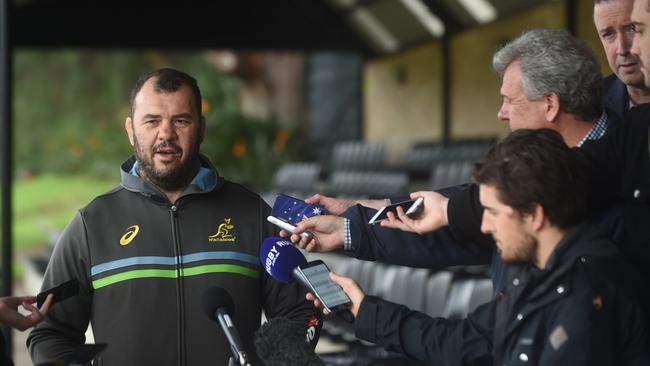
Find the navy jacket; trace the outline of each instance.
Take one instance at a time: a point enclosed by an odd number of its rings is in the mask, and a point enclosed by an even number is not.
[[[463,185],[444,189],[438,192],[446,196],[455,195],[454,200],[450,201],[450,215],[461,220],[450,220],[450,226],[422,236],[366,224],[375,211],[371,209],[355,206],[351,208],[343,215],[351,220],[351,234],[356,246],[354,253],[355,258],[367,260],[377,260],[395,264],[417,267],[437,269],[457,265],[492,264],[491,275],[495,293],[502,291],[506,283],[506,270],[496,251],[491,236],[480,233],[482,210],[478,197],[478,187],[474,185]],[[611,125],[622,119],[627,112],[629,98],[625,85],[614,74],[603,79],[603,106],[607,111]],[[597,224],[605,223],[603,231],[615,240],[620,231],[618,215],[607,211],[594,219]]]
[[[603,79],[602,84],[602,97],[603,107],[607,110],[610,117],[615,117],[616,120],[622,120],[625,116],[627,114],[630,100],[627,91],[626,86],[614,73]]]

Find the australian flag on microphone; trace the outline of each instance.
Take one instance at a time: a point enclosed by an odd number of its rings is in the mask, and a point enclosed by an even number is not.
[[[306,203],[302,200],[283,194],[278,194],[272,209],[271,215],[289,223],[296,225],[305,219],[310,217],[327,214],[327,210],[323,207],[316,205]]]

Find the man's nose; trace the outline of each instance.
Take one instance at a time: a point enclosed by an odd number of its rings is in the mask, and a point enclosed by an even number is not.
[[[499,110],[497,114],[497,118],[500,120],[505,121],[509,120],[509,114],[504,102]]]
[[[629,54],[632,43],[632,37],[623,33],[622,32],[618,38],[617,36],[617,49],[616,51],[618,55],[624,56]]]
[[[159,139],[164,140],[170,140],[175,138],[176,136],[176,132],[172,121],[166,120],[160,124],[160,126],[158,136]]]

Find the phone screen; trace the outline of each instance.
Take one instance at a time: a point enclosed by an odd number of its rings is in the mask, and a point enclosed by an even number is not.
[[[375,224],[383,220],[387,219],[387,212],[391,212],[397,215],[397,207],[401,207],[406,213],[415,203],[414,199],[405,201],[389,205],[382,208],[369,220],[368,224]]]
[[[328,268],[322,261],[317,261],[320,263],[313,265],[313,262],[312,262],[300,267],[302,273],[311,286],[317,296],[329,310],[334,312],[340,309],[341,306],[346,307],[351,301],[339,285],[335,283],[330,279],[329,274],[330,272]]]

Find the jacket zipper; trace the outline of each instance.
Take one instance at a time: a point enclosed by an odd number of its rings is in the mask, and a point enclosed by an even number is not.
[[[178,261],[176,268],[177,274],[176,282],[177,288],[177,307],[178,311],[177,322],[177,334],[179,335],[177,347],[178,355],[177,365],[185,365],[185,337],[184,314],[184,291],[182,273],[182,253],[179,236],[177,215],[178,207],[175,203],[170,206],[170,215],[173,241],[174,245],[174,253]]]

